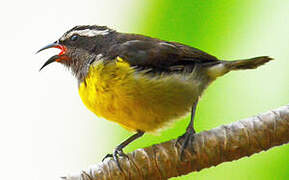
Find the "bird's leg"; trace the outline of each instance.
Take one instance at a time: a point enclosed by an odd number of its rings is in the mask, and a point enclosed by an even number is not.
[[[137,133],[131,136],[120,144],[114,149],[113,154],[108,154],[104,157],[102,161],[105,161],[103,160],[109,157],[113,157],[113,158],[116,162],[119,169],[122,170],[120,166],[118,158],[120,157],[118,156],[129,157],[123,152],[123,148],[125,147],[132,142],[138,138],[142,136],[143,136],[144,132],[139,130],[138,129]]]
[[[177,139],[176,143],[180,143],[181,140],[183,140],[181,144],[181,148],[180,159],[182,160],[185,148],[187,147],[188,143],[192,142],[194,138],[195,131],[194,126],[194,118],[197,105],[198,101],[197,101],[193,104],[191,112],[191,119],[189,125],[188,125],[185,133]]]

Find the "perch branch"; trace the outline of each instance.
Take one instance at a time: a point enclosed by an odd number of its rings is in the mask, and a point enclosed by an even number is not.
[[[227,125],[223,125],[219,127],[206,131],[195,134],[195,140],[189,144],[183,161],[180,161],[180,146],[175,144],[177,140],[173,140],[142,149],[138,149],[128,154],[129,159],[125,158],[120,158],[120,163],[123,171],[119,170],[114,160],[110,159],[106,160],[102,163],[89,167],[88,169],[75,174],[71,174],[61,178],[68,180],[103,180],[146,179],[166,179],[187,174],[193,171],[197,171],[226,162],[236,160],[273,147],[288,143],[289,141],[289,105],[274,110]]]

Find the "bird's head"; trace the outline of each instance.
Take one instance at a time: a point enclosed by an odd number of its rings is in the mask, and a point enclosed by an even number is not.
[[[53,62],[58,62],[72,69],[73,73],[77,75],[82,72],[92,58],[95,58],[96,55],[101,54],[106,51],[109,46],[110,42],[112,42],[114,38],[115,31],[105,26],[99,26],[93,25],[91,26],[77,26],[71,29],[65,33],[56,41],[40,49],[37,53],[46,49],[53,48],[57,48],[61,50],[60,54],[55,55],[48,59],[40,69],[40,70],[49,64]]]

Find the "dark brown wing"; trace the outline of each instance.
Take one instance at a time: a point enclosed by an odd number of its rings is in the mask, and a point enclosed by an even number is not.
[[[185,69],[192,69],[196,64],[203,65],[211,64],[215,64],[219,62],[217,58],[195,48],[190,47],[179,43],[162,41],[155,39],[148,40],[130,40],[123,43],[116,44],[110,48],[109,53],[110,58],[114,58],[118,56],[125,60],[131,65],[141,69],[153,69],[154,71],[161,72],[183,71]]]

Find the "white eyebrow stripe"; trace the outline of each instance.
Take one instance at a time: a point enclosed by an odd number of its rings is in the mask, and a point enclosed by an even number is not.
[[[109,29],[103,30],[87,29],[83,30],[78,30],[72,31],[60,38],[62,39],[59,40],[64,40],[70,38],[72,35],[77,34],[81,36],[91,37],[99,35],[106,35],[110,33],[111,31]]]

